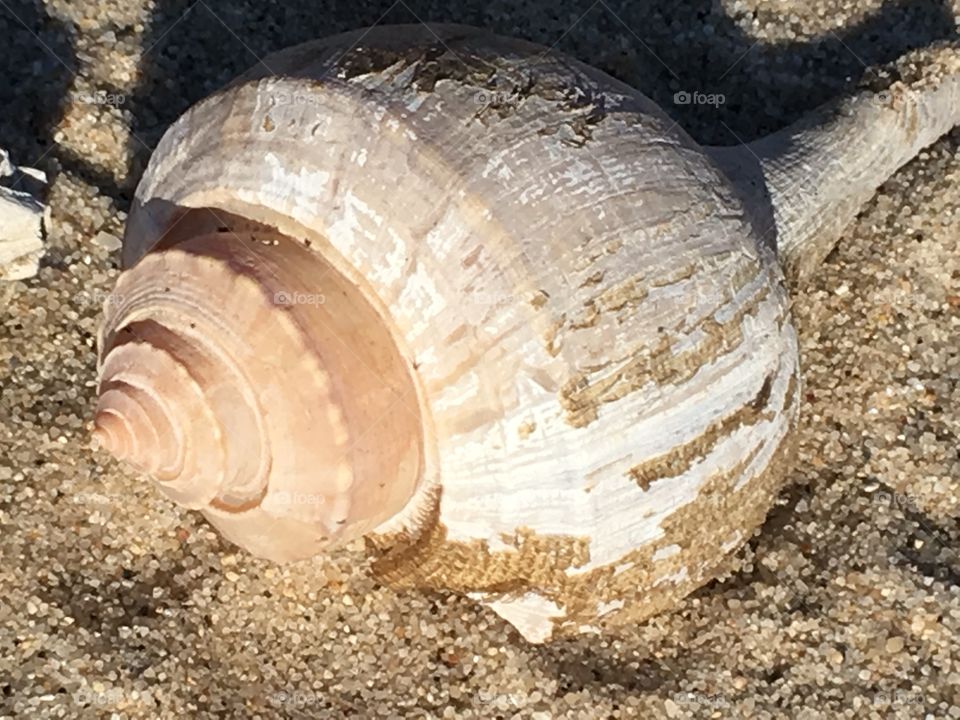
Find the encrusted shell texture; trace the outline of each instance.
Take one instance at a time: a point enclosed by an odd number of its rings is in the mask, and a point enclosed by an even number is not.
[[[123,248],[128,272],[112,305],[104,345],[103,436],[159,479],[176,500],[203,510],[233,541],[262,555],[284,559],[307,556],[339,540],[366,533],[377,551],[376,571],[393,584],[459,590],[490,605],[532,641],[613,627],[658,613],[712,577],[765,516],[783,480],[799,403],[797,344],[779,266],[726,180],[700,148],[645,96],[596,70],[532,45],[457,26],[410,27],[352,33],[288,50],[190,110],[166,133],[138,189]],[[134,440],[107,411],[122,403],[132,417],[131,396],[150,414],[148,393],[163,398],[197,447],[222,448],[189,456],[193,482],[169,475],[182,459],[172,427]],[[110,395],[134,365],[143,390]],[[270,503],[282,492],[325,498],[321,503]],[[204,389],[214,375],[229,389],[215,399]],[[195,482],[214,465],[223,483]],[[141,331],[135,343],[116,342],[129,327]],[[278,293],[325,302],[277,302]],[[356,397],[373,398],[362,414]]]

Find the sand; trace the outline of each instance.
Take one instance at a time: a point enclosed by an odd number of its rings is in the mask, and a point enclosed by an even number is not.
[[[955,32],[960,4],[789,0],[668,3],[561,2],[543,6],[507,2],[338,4],[325,2],[50,0],[44,4],[7,0],[0,7],[3,118],[0,139],[17,163],[41,167],[52,176],[50,248],[38,278],[0,286],[0,717],[45,718],[346,718],[960,718],[960,456],[960,186],[959,131],[939,141],[883,186],[811,283],[794,294],[805,368],[805,404],[796,469],[765,524],[738,554],[734,572],[699,590],[675,610],[615,638],[590,637],[532,647],[495,615],[456,595],[396,594],[367,578],[362,545],[284,568],[250,558],[220,539],[198,515],[176,508],[143,480],[87,447],[95,385],[95,335],[101,304],[118,274],[117,242],[135,182],[163,129],[185,108],[275,48],[376,22],[454,21],[480,25],[562,49],[643,89],[702,143],[735,144],[776,129],[856,82],[868,66]],[[723,104],[674,104],[678,91],[723,94]]]

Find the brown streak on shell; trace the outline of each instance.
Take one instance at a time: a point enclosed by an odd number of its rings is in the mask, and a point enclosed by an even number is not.
[[[424,586],[467,592],[481,591],[499,594],[521,591],[528,588],[563,584],[566,569],[579,567],[589,561],[589,537],[573,538],[565,536],[541,536],[525,528],[518,528],[514,536],[505,536],[501,539],[514,549],[507,551],[490,551],[487,542],[479,540],[467,542],[448,541],[446,527],[438,520],[442,492],[435,493],[432,513],[424,531],[416,537],[397,535],[379,538],[376,546],[390,548],[374,562],[373,570],[384,581],[397,588]]]
[[[650,382],[660,385],[679,384],[690,378],[706,363],[736,348],[742,341],[742,321],[768,296],[769,288],[765,284],[752,300],[739,309],[731,319],[721,324],[711,316],[700,325],[708,337],[695,348],[674,355],[669,351],[670,340],[663,334],[653,348],[643,345],[625,362],[604,377],[593,379],[587,372],[570,379],[560,392],[560,402],[566,412],[567,422],[574,427],[584,427],[597,419],[600,406],[619,400]]]
[[[641,489],[648,490],[654,481],[682,475],[697,461],[707,456],[716,446],[720,440],[730,435],[743,426],[752,425],[763,420],[772,420],[775,413],[765,410],[769,398],[774,374],[766,377],[756,397],[730,414],[710,424],[700,435],[689,441],[671,448],[669,452],[645,461],[629,469],[627,475],[634,480]]]
[[[523,530],[510,540],[516,549],[491,551],[486,541],[461,542],[448,540],[445,527],[439,522],[440,490],[435,493],[430,517],[419,536],[399,533],[372,539],[369,546],[374,558],[372,569],[381,580],[398,589],[420,587],[468,592],[481,590],[494,596],[488,599],[510,599],[532,591],[554,602],[563,609],[563,615],[555,619],[553,638],[579,634],[581,625],[594,625],[610,631],[641,622],[675,605],[678,601],[719,573],[727,558],[763,522],[769,506],[783,484],[796,448],[792,436],[793,423],[766,467],[735,492],[733,482],[755,457],[758,447],[727,471],[715,473],[703,486],[697,500],[679,508],[663,522],[664,539],[648,543],[613,563],[577,575],[566,572],[589,561],[589,538],[537,535]],[[687,545],[665,560],[653,561],[654,555],[680,537],[689,539]],[[712,539],[741,532],[740,541],[723,555]],[[622,600],[623,608],[597,619],[597,603]],[[686,567],[689,575],[678,582],[656,582]],[[739,494],[760,500],[746,504],[738,500]],[[697,531],[706,525],[711,528],[710,534]]]

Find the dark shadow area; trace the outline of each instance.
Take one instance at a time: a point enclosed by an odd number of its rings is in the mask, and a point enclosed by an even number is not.
[[[5,32],[0,61],[18,80],[0,87],[0,98],[6,110],[0,122],[0,141],[17,164],[38,166],[52,176],[63,170],[96,187],[125,211],[150,154],[167,127],[190,106],[272,52],[308,40],[376,24],[428,22],[459,22],[554,47],[633,85],[655,100],[701,144],[734,145],[780,128],[859,81],[868,66],[889,62],[904,52],[955,35],[953,18],[940,0],[892,2],[854,28],[835,31],[826,26],[816,40],[758,44],[744,28],[772,21],[759,10],[729,17],[715,2],[696,0],[680,4],[660,0],[639,4],[618,0],[585,1],[565,0],[550,5],[501,3],[463,8],[427,0],[378,1],[367,3],[292,1],[277,5],[242,6],[227,0],[159,0],[144,35],[139,83],[124,105],[133,115],[132,162],[124,179],[54,142],[53,134],[77,71],[72,28],[46,12],[35,0],[7,0],[0,9],[0,28]],[[674,101],[677,93],[723,96],[722,105]],[[98,88],[121,95],[120,88]]]
[[[641,694],[672,689],[679,693],[684,681],[683,664],[679,658],[665,658],[660,660],[649,657],[631,664],[621,653],[599,647],[586,650],[581,642],[564,640],[545,645],[539,654],[545,674],[557,677],[559,682],[557,695],[561,696],[569,692],[579,692],[586,689],[596,692],[605,693],[615,700],[618,693]]]
[[[758,43],[742,28],[771,21],[758,12],[731,18],[714,2],[695,0],[681,4],[659,0],[642,4],[613,0],[592,3],[564,0],[547,6],[531,3],[462,7],[423,0],[377,1],[363,4],[293,0],[278,6],[242,7],[228,0],[160,0],[145,34],[140,84],[129,101],[136,136],[130,177],[138,179],[163,131],[190,106],[276,50],[308,40],[376,24],[450,22],[481,26],[497,33],[552,46],[637,87],[663,107],[701,144],[733,145],[779,129],[857,82],[869,66],[889,62],[907,51],[954,35],[953,17],[940,0],[892,2],[853,29],[825,30],[816,41],[787,41],[772,45]],[[723,96],[723,104],[676,103],[675,93]]]
[[[761,11],[732,16],[724,15],[717,2],[698,1],[682,3],[651,3],[633,8],[627,3],[607,3],[623,19],[640,37],[635,37],[609,12],[599,26],[617,40],[606,57],[593,59],[593,63],[646,93],[660,104],[701,144],[731,145],[749,141],[778,130],[857,83],[869,67],[889,62],[906,52],[955,35],[953,15],[940,0],[922,0],[918,2],[891,2],[853,28],[824,29],[815,40],[788,40],[774,44],[759,43],[743,29],[755,22],[761,27],[776,22]],[[723,96],[722,104],[674,102],[676,93]],[[678,43],[677,28],[691,28]],[[789,27],[780,28],[783,35],[794,35]],[[628,45],[626,50],[616,51],[616,45]]]
[[[191,575],[182,558],[158,573],[142,566],[116,570],[104,567],[103,572],[94,578],[68,570],[49,574],[38,596],[43,602],[59,608],[75,622],[62,631],[63,636],[98,659],[104,676],[112,672],[139,679],[148,671],[162,665],[170,648],[177,647],[174,638],[164,639],[173,628],[165,621],[165,609],[189,604],[197,589],[195,584],[184,582]],[[228,692],[212,697],[201,687],[195,688],[191,700],[201,716],[238,716],[248,710],[250,703],[257,703],[267,710],[259,687],[236,680]],[[100,713],[115,709],[114,704],[126,698],[121,694],[81,692],[68,692],[82,717],[105,716]],[[215,620],[207,614],[202,623],[181,624],[175,629],[179,637],[199,639],[214,631]],[[207,658],[207,668],[219,666],[219,660]],[[21,692],[30,693],[30,686],[25,686]],[[61,687],[57,692],[68,693],[67,688]]]
[[[72,30],[45,12],[40,4],[31,0],[5,0],[0,6],[0,31],[4,40],[0,45],[0,66],[11,76],[10,81],[0,83],[0,104],[4,109],[0,117],[0,146],[9,151],[12,161],[17,165],[41,169],[52,175],[56,170],[56,146],[53,135],[62,115],[62,109],[76,72],[76,64]],[[20,178],[13,178],[15,188]]]
[[[0,123],[0,146],[9,151],[11,160],[17,165],[44,170],[51,185],[59,172],[67,172],[98,189],[116,202],[119,209],[127,210],[133,189],[107,169],[59,144],[54,136],[67,104],[81,97],[71,98],[78,72],[75,32],[76,28],[47,13],[39,0],[5,0],[0,6],[0,27],[4,40],[0,48],[0,64],[11,76],[11,81],[0,84],[0,102],[4,108]],[[41,264],[58,267],[60,263],[55,251],[48,251]],[[29,180],[20,175],[10,181],[15,189],[24,189]],[[122,95],[118,88],[97,88],[98,91]]]

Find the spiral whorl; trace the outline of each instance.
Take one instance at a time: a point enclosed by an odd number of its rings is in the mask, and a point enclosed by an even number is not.
[[[100,383],[94,435],[98,445],[155,479],[168,497],[189,508],[201,509],[228,538],[257,554],[279,560],[311,556],[325,546],[360,535],[398,513],[414,493],[421,475],[422,427],[411,371],[392,338],[389,325],[357,289],[317,254],[272,229],[247,223],[234,224],[161,244],[121,277],[107,305],[100,340]]]

